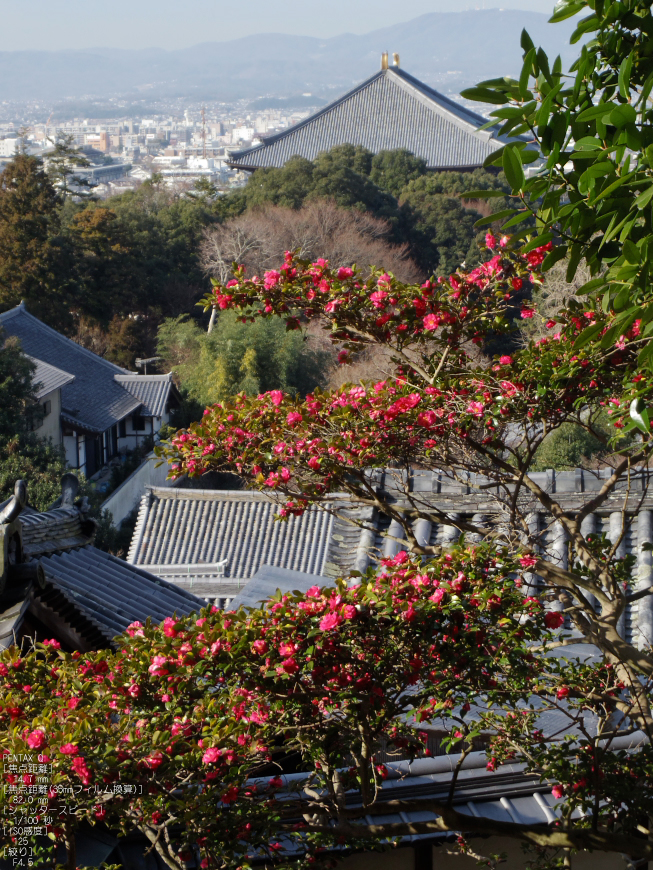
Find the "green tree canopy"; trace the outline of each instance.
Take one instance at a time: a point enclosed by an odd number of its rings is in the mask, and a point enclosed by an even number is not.
[[[242,323],[233,312],[224,312],[218,317],[215,327],[209,335],[192,320],[183,315],[163,322],[158,331],[158,353],[164,358],[166,366],[175,371],[182,387],[190,398],[205,406],[242,392],[252,396],[271,389],[283,389],[292,394],[304,395],[325,382],[330,356],[317,350],[297,331],[286,331],[285,326],[278,319],[258,320],[252,323]]]
[[[0,306],[4,309],[14,306],[24,299],[32,312],[52,325],[66,327],[70,324],[69,305],[74,284],[71,277],[74,271],[69,247],[60,235],[59,215],[60,199],[40,160],[19,152],[0,174]]]

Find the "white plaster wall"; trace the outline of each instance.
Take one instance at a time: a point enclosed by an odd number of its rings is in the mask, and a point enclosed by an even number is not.
[[[101,510],[108,510],[112,515],[114,525],[118,526],[131,512],[137,505],[145,491],[146,485],[164,486],[171,485],[166,479],[168,472],[168,465],[164,462],[158,467],[159,459],[151,452],[144,461],[105,501],[101,506]]]

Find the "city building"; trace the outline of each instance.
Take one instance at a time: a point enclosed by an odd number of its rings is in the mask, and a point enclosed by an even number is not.
[[[262,144],[232,155],[231,166],[251,172],[259,168],[281,167],[296,154],[312,161],[320,153],[342,144],[362,146],[375,153],[385,150],[406,149],[426,161],[428,168],[434,170],[469,170],[482,166],[485,159],[504,145],[506,140],[498,137],[496,128],[481,130],[487,119],[476,114],[413,77],[398,65],[388,66],[385,55],[382,69],[348,93],[281,133],[265,138]],[[234,130],[234,143],[238,131]]]

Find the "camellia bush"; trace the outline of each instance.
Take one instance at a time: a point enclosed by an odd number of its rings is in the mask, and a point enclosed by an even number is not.
[[[525,136],[497,154],[516,199],[501,233],[487,233],[487,262],[420,285],[404,283],[382,269],[332,268],[326,260],[302,261],[290,251],[279,268],[251,278],[241,266],[205,300],[208,306],[235,311],[244,321],[281,316],[290,330],[321,322],[337,346],[343,366],[369,347],[380,346],[393,364],[385,379],[296,398],[277,390],[217,404],[160,450],[178,476],[228,470],[279,501],[282,519],[318,507],[366,527],[348,508],[361,504],[392,520],[387,535],[402,551],[335,587],[272,599],[263,610],[225,614],[210,611],[159,627],[133,626],[114,651],[80,656],[41,646],[19,659],[15,650],[2,654],[2,747],[8,755],[37,750],[53,764],[53,788],[42,808],[50,837],[66,846],[68,866],[75,867],[75,831],[81,820],[144,833],[168,867],[180,869],[194,852],[204,867],[245,866],[258,858],[315,863],[332,847],[380,846],[406,834],[453,831],[515,837],[568,867],[574,850],[601,850],[651,860],[652,623],[651,577],[633,578],[633,557],[622,555],[629,525],[648,494],[652,365],[651,222],[650,7],[639,0],[564,0],[554,18],[590,9],[577,34],[593,33],[570,77],[524,37],[524,69],[519,82],[504,79],[480,85],[476,97],[503,105],[504,131]],[[380,801],[378,787],[387,772],[374,756],[393,743],[410,757],[424,752],[419,730],[443,721],[460,764],[482,734],[490,771],[512,758],[549,783],[562,811],[557,825],[519,825],[463,815],[455,810],[457,766],[447,800]],[[566,423],[581,426],[606,447],[599,487],[568,503],[529,474],[543,438]],[[570,276],[583,258],[594,276],[547,325],[549,334],[519,351],[490,356],[487,348],[514,329],[515,320],[538,317],[529,292],[561,258],[567,258]],[[485,507],[471,518],[409,485],[415,471],[430,470],[477,491]],[[609,538],[588,529],[587,518],[601,510],[620,515],[620,528]],[[458,529],[458,543],[429,545],[419,521]],[[57,822],[57,785],[77,791],[79,814]],[[393,825],[383,819],[389,810],[435,812],[434,821]],[[641,633],[631,642],[624,629],[627,608],[639,604]],[[562,654],[571,642],[593,644],[594,658]],[[565,549],[552,553],[542,535],[554,527]],[[392,487],[379,488],[377,469],[394,478]],[[523,163],[545,157],[527,180]],[[6,789],[2,811],[11,816],[13,791]],[[535,218],[535,229],[514,230],[523,217]],[[637,732],[637,751],[625,750],[623,739]],[[642,562],[650,543],[639,537]]]
[[[35,848],[35,864],[52,863],[57,846],[66,853],[66,866],[76,868],[76,834],[81,825],[102,825],[119,834],[142,833],[170,870],[181,870],[192,857],[203,867],[243,867],[264,858],[286,866],[320,864],[339,846],[374,848],[409,833],[436,833],[453,830],[512,835],[535,847],[614,850],[647,857],[651,845],[637,833],[652,807],[650,746],[633,755],[610,751],[614,714],[631,710],[618,670],[607,663],[566,665],[535,650],[557,638],[558,617],[527,591],[528,553],[516,559],[490,545],[457,546],[427,563],[402,552],[348,585],[274,597],[262,609],[224,613],[213,607],[179,621],[168,617],[161,626],[132,624],[116,650],[87,654],[63,652],[56,641],[45,641],[21,659],[14,648],[0,657],[1,741],[5,773],[0,812],[4,828]],[[554,784],[553,793],[566,801],[567,812],[608,802],[596,824],[515,826],[467,816],[454,808],[458,773],[475,740],[491,728],[496,735],[487,755],[490,770],[528,746],[529,766]],[[444,722],[452,751],[460,752],[447,799],[380,800],[380,787],[389,770],[375,757],[382,742],[412,758],[426,753],[420,723]],[[549,744],[538,724],[544,712],[559,711],[585,742]],[[410,809],[436,812],[432,821],[390,824],[368,819]],[[47,775],[12,773],[11,762],[29,756],[52,768]],[[280,774],[291,766],[304,773],[289,780]],[[25,834],[27,824],[40,826],[39,835]]]

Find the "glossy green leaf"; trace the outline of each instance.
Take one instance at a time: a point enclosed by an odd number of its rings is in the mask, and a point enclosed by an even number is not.
[[[605,102],[590,107],[582,111],[577,118],[578,121],[590,121],[610,114],[615,108],[614,104],[609,102]]]
[[[640,210],[645,208],[650,202],[653,197],[653,182],[646,189],[639,194],[635,200],[635,204]]]
[[[461,97],[474,101],[500,105],[504,105],[507,101],[505,95],[501,94],[496,91],[485,88],[478,88],[475,87],[466,89],[461,92]]]
[[[489,225],[497,221],[515,214],[516,209],[505,209],[482,218],[474,224],[474,228],[481,228]]]
[[[628,124],[633,124],[636,120],[636,111],[630,104],[620,104],[615,106],[609,115],[609,123],[618,128],[619,129],[624,127]]]
[[[546,257],[542,265],[542,271],[545,272],[552,268],[555,264],[566,256],[567,252],[567,245],[563,244],[554,248]]]
[[[503,154],[503,167],[506,178],[514,191],[518,191],[523,188],[525,179],[521,157],[518,149],[512,145],[505,148]]]
[[[577,337],[574,342],[574,350],[577,350],[583,347],[595,338],[601,331],[604,325],[603,323],[596,323],[585,328]]]
[[[620,66],[618,77],[619,91],[624,100],[628,100],[630,96],[630,80],[633,61],[633,51],[622,62]]]
[[[524,59],[519,81],[519,94],[522,99],[527,99],[529,94],[528,83],[533,70],[533,64],[536,54],[535,48],[533,47],[528,50]]]

